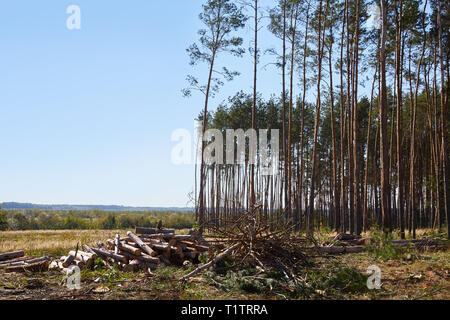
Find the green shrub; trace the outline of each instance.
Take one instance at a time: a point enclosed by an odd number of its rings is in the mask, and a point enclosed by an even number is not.
[[[397,246],[392,243],[393,238],[392,234],[384,232],[378,231],[374,231],[372,234],[372,238],[375,242],[369,245],[368,246],[368,250],[369,254],[376,258],[384,261],[401,259],[407,250],[403,248]]]

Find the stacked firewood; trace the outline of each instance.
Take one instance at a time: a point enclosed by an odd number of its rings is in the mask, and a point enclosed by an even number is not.
[[[33,257],[26,256],[23,250],[19,251],[9,252],[0,254],[0,269],[5,269],[6,272],[23,272],[28,271],[35,272],[39,272],[48,270],[49,263],[51,258],[47,256],[37,258]]]
[[[99,242],[96,248],[85,245],[82,246],[82,251],[77,249],[69,252],[68,256],[61,257],[59,261],[53,261],[49,269],[58,269],[66,271],[72,266],[77,266],[81,269],[87,268],[91,268],[99,262],[106,265],[116,265],[122,270],[128,272],[136,272],[142,270],[150,272],[161,265],[170,266],[182,266],[188,263],[198,263],[199,255],[204,252],[208,252],[211,247],[204,239],[192,232],[188,235],[176,235],[175,230],[167,229],[137,228],[134,234],[130,230],[124,238],[116,235],[115,239],[108,239],[105,243]]]

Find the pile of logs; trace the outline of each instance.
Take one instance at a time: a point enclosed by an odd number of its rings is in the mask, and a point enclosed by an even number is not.
[[[81,269],[87,268],[89,269],[99,262],[105,265],[116,265],[122,270],[126,272],[136,272],[142,270],[150,272],[160,265],[171,266],[169,265],[182,266],[188,263],[198,264],[199,253],[207,252],[213,247],[199,236],[192,232],[188,235],[176,235],[175,230],[167,229],[136,228],[135,233],[128,231],[126,237],[121,237],[117,234],[115,239],[108,239],[105,243],[99,242],[96,248],[85,245],[82,246],[82,251],[77,249],[69,252],[69,254],[54,262],[50,265],[50,269],[59,269],[66,272],[72,266],[77,266]]]
[[[366,238],[349,234],[341,233],[329,240],[329,242],[324,242],[323,246],[318,246],[314,249],[316,249],[323,253],[334,254],[353,253],[357,253],[365,251],[369,248],[367,247],[371,245],[377,244],[374,239]],[[439,240],[427,239],[423,239],[421,240],[391,240],[390,242],[394,245],[398,247],[415,249],[422,250],[426,248],[431,249],[436,249],[442,244]]]
[[[5,270],[7,272],[23,272],[27,271],[34,272],[39,272],[48,270],[50,259],[51,258],[47,256],[38,258],[30,257],[26,257],[24,251],[20,250],[20,251],[9,252],[0,254],[0,268]]]

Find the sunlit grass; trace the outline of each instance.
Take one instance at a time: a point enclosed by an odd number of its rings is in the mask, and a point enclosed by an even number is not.
[[[96,247],[98,241],[104,242],[108,239],[113,239],[116,234],[120,234],[123,238],[128,230],[59,230],[55,231],[49,230],[43,231],[10,231],[0,232],[0,253],[20,250],[24,250],[27,255],[37,255],[52,254],[58,256],[67,255],[68,251],[76,249],[77,243]],[[176,230],[176,234],[187,234],[188,229]]]

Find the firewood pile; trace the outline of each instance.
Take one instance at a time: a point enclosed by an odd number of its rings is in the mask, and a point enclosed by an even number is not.
[[[231,258],[236,266],[244,263],[252,265],[262,273],[275,269],[280,271],[288,278],[295,281],[298,280],[298,268],[302,268],[305,264],[309,264],[305,254],[306,238],[302,238],[294,236],[293,226],[287,224],[282,228],[272,231],[263,216],[261,206],[256,206],[250,211],[242,215],[236,220],[223,223],[224,227],[218,227],[217,224],[213,225],[208,225],[208,229],[214,234],[214,240],[210,241],[216,245],[216,248],[222,248],[222,251],[216,255],[207,263],[198,267],[198,268],[178,280],[185,281],[192,277],[204,271],[218,262],[228,257]]]
[[[160,265],[171,266],[169,265],[180,266],[189,263],[198,263],[199,254],[210,251],[211,245],[201,237],[192,232],[187,235],[176,235],[175,230],[167,229],[163,229],[141,228],[137,227],[134,234],[130,230],[124,238],[116,235],[115,239],[108,239],[105,243],[101,242],[97,243],[97,248],[86,245],[69,252],[67,256],[63,256],[58,260],[53,261],[50,265],[50,269],[57,269],[66,272],[73,266],[77,266],[81,269],[91,269],[98,263],[111,266],[116,265],[122,270],[126,272],[135,272],[143,270],[150,273]]]
[[[50,261],[50,257],[46,256],[37,258],[33,257],[26,256],[23,250],[18,251],[10,252],[0,254],[0,269],[3,269],[7,272],[23,272],[27,271],[34,272],[39,272],[48,270],[48,268]]]

